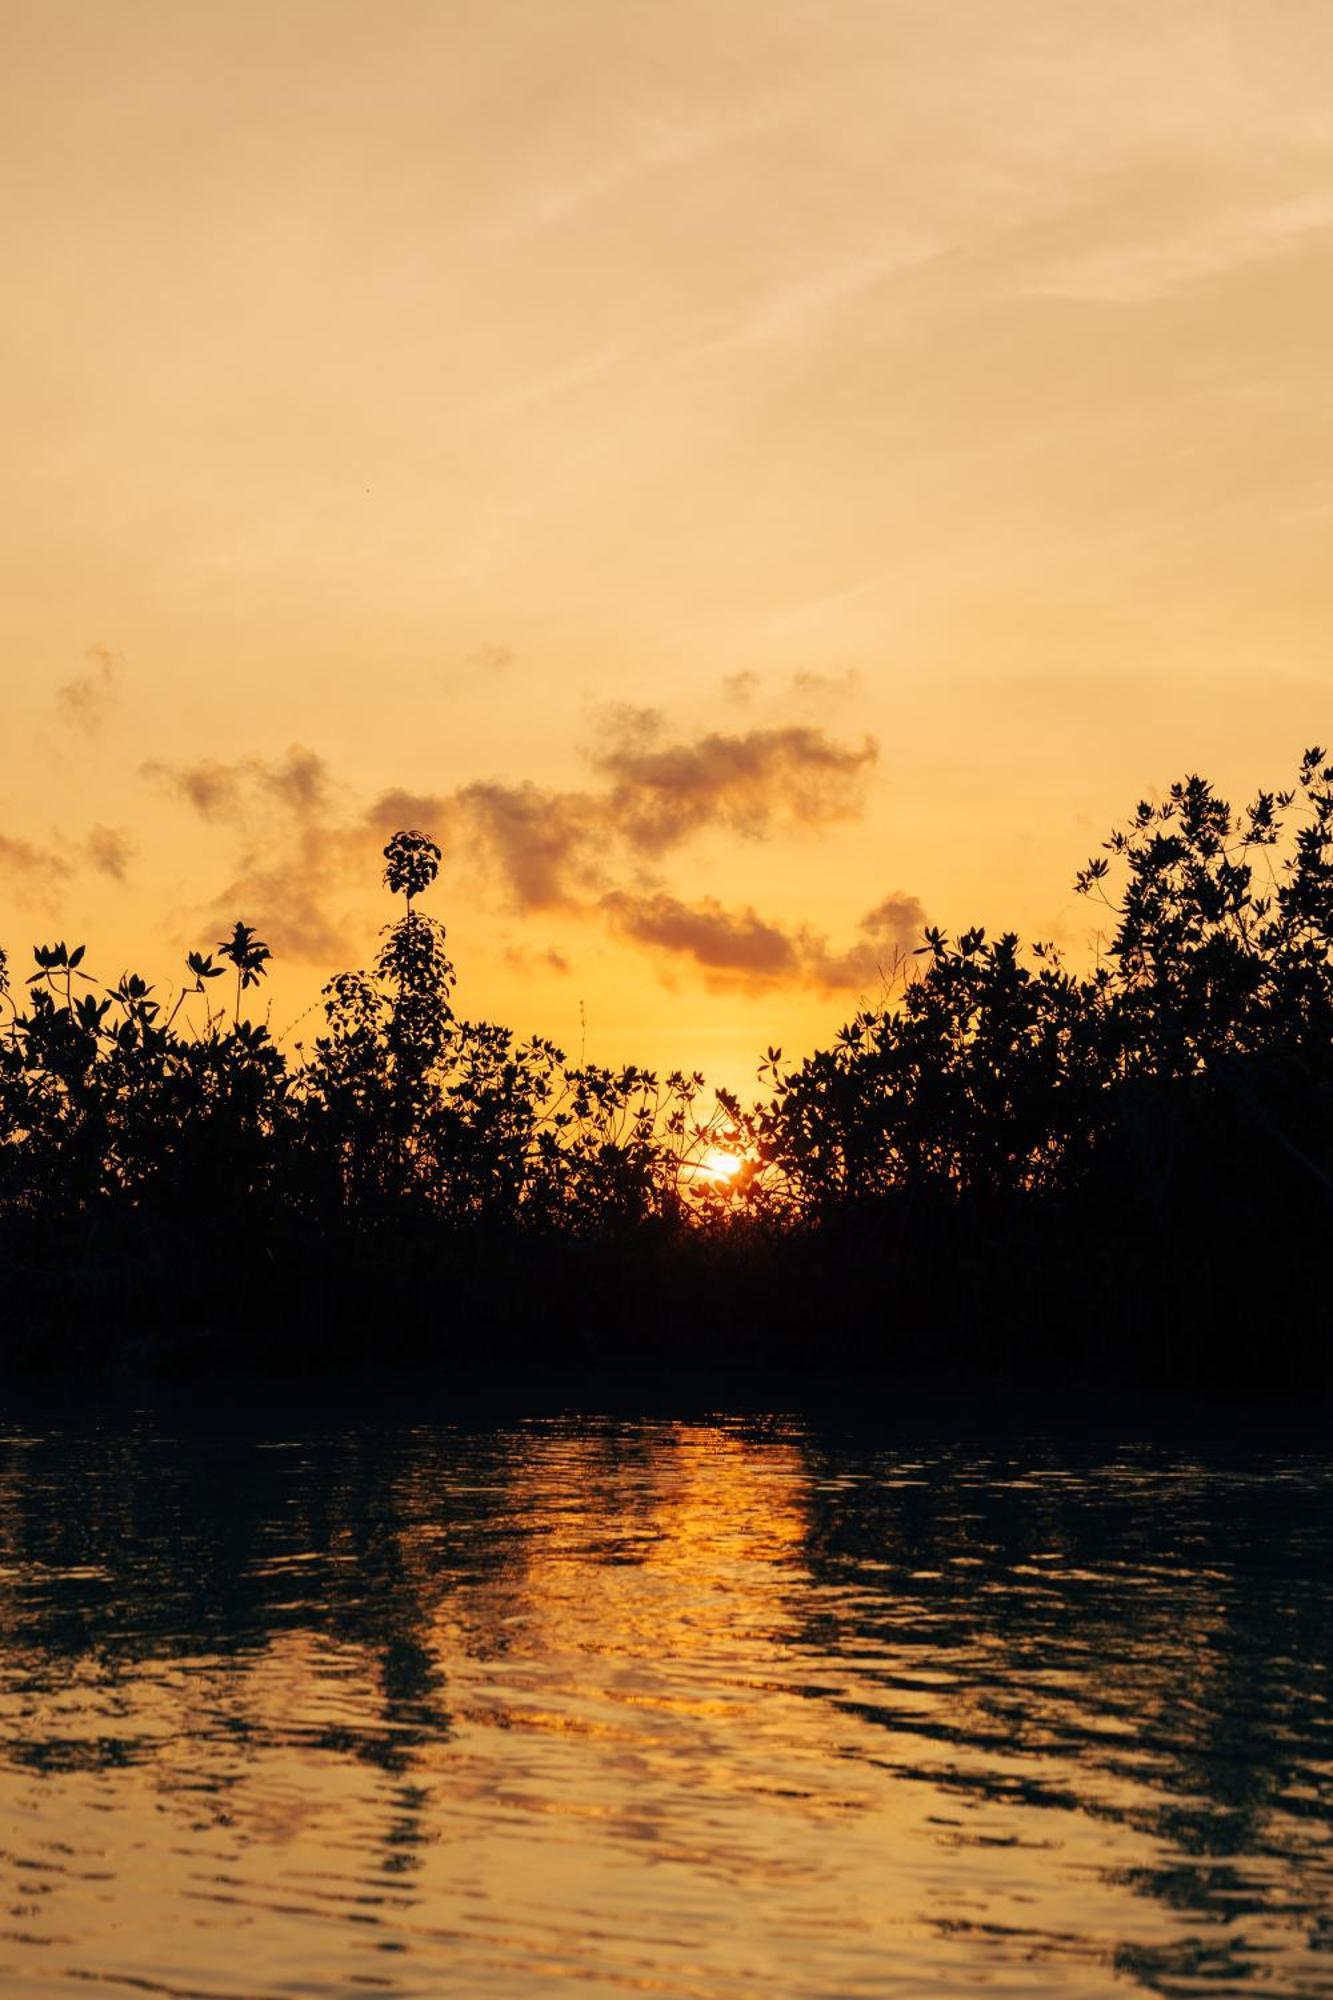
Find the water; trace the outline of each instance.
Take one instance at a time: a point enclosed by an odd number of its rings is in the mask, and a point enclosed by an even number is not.
[[[997,1447],[921,1431],[877,1436],[824,1422],[563,1420],[495,1425],[201,1422],[146,1413],[117,1420],[0,1424],[0,1990],[6,1994],[441,1995],[857,1996],[861,1995],[1333,1994],[1333,1457],[1300,1450],[1084,1445],[1038,1436]]]

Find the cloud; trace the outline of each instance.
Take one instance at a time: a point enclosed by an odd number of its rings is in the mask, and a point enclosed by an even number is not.
[[[864,677],[858,669],[850,667],[836,672],[802,668],[794,671],[780,682],[770,679],[768,685],[770,693],[784,693],[803,706],[825,713],[832,706],[843,704],[863,693]],[[749,706],[764,687],[764,678],[756,671],[747,669],[723,676],[721,684],[723,699],[734,706]]]
[[[905,954],[913,950],[926,918],[918,898],[900,893],[891,894],[859,921],[857,941],[845,951],[833,951],[824,935],[807,927],[788,928],[759,916],[751,906],[731,911],[711,897],[690,905],[663,890],[637,894],[617,889],[603,897],[599,906],[616,932],[649,949],[693,961],[714,984],[760,987],[782,982],[809,985],[826,992],[866,990],[889,979]]]
[[[178,766],[154,761],[141,765],[141,775],[166,787],[189,804],[203,818],[210,821],[243,819],[258,802],[268,801],[304,819],[317,815],[327,806],[331,793],[330,780],[322,758],[304,746],[292,745],[282,759],[268,760],[252,757],[229,763],[206,759]]]
[[[301,745],[292,745],[283,760],[266,763],[251,759],[245,768],[259,790],[300,818],[310,818],[321,814],[330,803],[332,787],[325,763],[316,753]]]
[[[331,905],[346,892],[352,857],[371,851],[370,829],[364,823],[340,824],[334,816],[335,788],[322,758],[299,743],[275,760],[249,757],[228,763],[207,759],[177,766],[153,761],[142,766],[142,774],[190,806],[206,823],[231,825],[241,829],[242,842],[229,883],[205,906],[208,919],[223,925],[239,917],[257,924],[277,955],[322,964],[354,955],[355,941],[344,918]]]
[[[384,835],[415,824],[482,850],[498,868],[515,903],[524,911],[578,905],[607,885],[610,857],[655,858],[706,829],[720,828],[751,840],[796,830],[815,830],[860,816],[866,779],[879,754],[872,738],[854,746],[835,742],[809,727],[762,729],[669,742],[657,710],[624,708],[611,711],[586,758],[602,782],[599,788],[555,790],[527,781],[479,780],[442,794],[388,789],[366,810],[360,830]],[[251,824],[266,806],[306,829],[320,824],[333,834],[329,772],[315,752],[296,744],[279,760],[200,761],[185,765],[144,764],[143,775],[174,793],[206,820]]]
[[[857,942],[841,953],[830,952],[826,944],[811,941],[806,962],[813,982],[829,990],[864,990],[891,976],[902,959],[916,949],[926,922],[926,913],[918,898],[903,892],[892,892],[859,921]]]
[[[317,838],[307,838],[291,853],[269,865],[258,848],[242,854],[236,875],[208,905],[208,916],[224,927],[239,917],[256,923],[277,956],[318,965],[332,965],[359,957],[362,948],[354,931],[328,908],[327,898],[337,890],[340,878],[329,868],[323,843]]]
[[[590,751],[589,762],[612,786],[605,803],[608,819],[636,851],[654,856],[707,826],[719,826],[755,840],[779,831],[819,828],[860,816],[866,779],[878,756],[877,744],[868,736],[858,747],[834,742],[816,728],[793,726],[728,734],[714,732],[689,742],[662,745],[656,711],[628,711],[616,716],[605,742]]]
[[[137,849],[125,829],[97,825],[91,829],[84,842],[83,851],[88,863],[96,870],[119,882],[125,881],[128,865]]]
[[[504,957],[510,968],[519,974],[529,974],[535,968],[564,977],[569,975],[572,968],[566,955],[552,945],[541,950],[531,951],[513,945],[505,950]]]
[[[663,890],[639,896],[625,891],[610,891],[599,905],[617,931],[648,948],[690,958],[708,973],[734,976],[742,981],[764,983],[793,977],[800,972],[799,948],[793,938],[776,925],[760,918],[751,907],[731,911],[710,897],[690,906]]]
[[[856,668],[848,668],[836,673],[799,668],[791,677],[792,691],[802,700],[825,710],[831,705],[843,702],[861,694],[864,679]]]
[[[71,872],[71,864],[63,856],[19,838],[0,834],[0,881],[4,881],[22,897],[26,891],[48,887],[68,877]]]
[[[466,664],[486,675],[492,675],[504,672],[514,665],[516,654],[511,646],[501,643],[484,643],[467,656]]]
[[[126,830],[97,825],[66,855],[17,837],[0,834],[0,885],[8,888],[21,901],[27,902],[38,894],[48,894],[69,879],[78,867],[86,865],[120,882],[135,850]]]
[[[585,756],[597,782],[585,788],[555,789],[528,781],[480,780],[440,793],[391,788],[351,817],[339,815],[333,782],[317,753],[295,744],[280,758],[145,766],[144,771],[209,823],[239,827],[243,840],[231,880],[207,908],[220,923],[238,916],[258,924],[277,953],[324,964],[357,950],[336,905],[353,878],[368,883],[378,871],[377,848],[398,828],[419,826],[441,840],[449,860],[500,884],[509,902],[525,914],[554,911],[596,922],[669,964],[690,965],[715,985],[799,983],[832,992],[872,987],[915,942],[924,916],[917,899],[896,893],[863,918],[850,945],[835,950],[822,932],[765,918],[749,906],[729,909],[713,898],[684,901],[651,872],[664,855],[705,831],[720,830],[747,841],[820,830],[859,817],[878,749],[872,739],[839,743],[815,727],[791,726],[673,739],[656,709],[622,708],[609,711]],[[558,952],[541,960],[550,971],[567,969]]]
[[[553,790],[528,781],[479,780],[446,795],[386,791],[366,815],[369,823],[384,835],[403,825],[425,825],[492,864],[519,910],[579,910],[614,886],[626,862],[655,860],[700,832],[719,828],[752,841],[791,831],[814,831],[860,816],[867,779],[879,753],[872,739],[851,746],[832,741],[819,730],[799,727],[710,734],[684,741],[667,742],[664,719],[656,709],[612,709],[586,759],[603,782],[599,789]]]
[[[174,766],[155,761],[146,762],[140,767],[142,776],[160,783],[191,806],[203,818],[210,821],[240,817],[242,803],[241,774],[247,769],[247,765],[235,764],[228,765],[212,760],[202,760],[189,765]]]
[[[599,836],[606,832],[597,800],[586,795],[546,791],[529,782],[517,785],[481,781],[462,788],[443,808],[445,818],[460,821],[498,863],[514,901],[522,910],[542,910],[571,905],[596,883],[600,872],[596,858]]]
[[[73,871],[70,860],[53,849],[37,845],[25,839],[0,833],[0,900],[25,909],[40,909],[68,880]]]
[[[606,880],[602,859],[609,834],[602,802],[594,794],[547,789],[529,781],[482,780],[470,783],[450,793],[422,793],[395,787],[381,794],[365,812],[363,826],[380,841],[402,827],[421,827],[443,843],[450,858],[489,877],[498,874],[508,899],[523,913],[559,909],[576,913]]]
[[[97,734],[118,697],[121,667],[118,657],[101,642],[88,648],[84,656],[87,663],[85,670],[57,688],[57,698],[67,723],[87,735]]]

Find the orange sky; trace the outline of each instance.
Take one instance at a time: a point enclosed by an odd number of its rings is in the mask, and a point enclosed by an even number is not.
[[[686,1063],[741,1083],[767,1041],[803,1048],[843,1019],[921,913],[951,929],[978,918],[1081,944],[1091,917],[1067,884],[1112,817],[1191,767],[1242,790],[1285,776],[1305,742],[1327,737],[1333,483],[1333,12],[1325,2],[778,0],[383,0],[383,5],[10,0],[0,87],[0,219],[5,245],[0,937],[17,957],[34,935],[86,936],[102,969],[168,975],[184,946],[212,942],[223,912],[255,921],[280,951],[275,1028],[374,943],[377,835],[402,807],[432,818],[449,851],[440,893],[470,1010],[546,1031],[595,1057]]]

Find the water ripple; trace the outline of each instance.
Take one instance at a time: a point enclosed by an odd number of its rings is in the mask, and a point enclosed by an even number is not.
[[[825,1996],[1156,1993],[1303,1996],[1333,1992],[1333,1462],[1322,1453],[1098,1447],[1040,1435],[1000,1450],[949,1438],[890,1442],[844,1426],[786,1421],[331,1424],[219,1433],[146,1413],[125,1422],[0,1427],[0,1982],[8,1992],[115,1990],[177,1996],[532,1994],[572,1984],[586,1994]]]

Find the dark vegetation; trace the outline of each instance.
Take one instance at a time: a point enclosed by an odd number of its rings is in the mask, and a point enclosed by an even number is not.
[[[267,971],[268,947],[242,922],[211,954],[191,953],[188,982],[168,1004],[135,974],[103,988],[84,969],[82,948],[40,947],[26,987],[11,983],[0,954],[0,1358],[8,1368],[425,1366],[469,1374],[518,1363],[876,1369],[896,1380],[1325,1395],[1333,1383],[1325,1294],[1333,1189],[1333,766],[1310,750],[1292,787],[1235,811],[1197,776],[1138,809],[1076,881],[1105,906],[1107,929],[1093,970],[1071,971],[1052,947],[930,929],[908,975],[799,1067],[769,1050],[757,1104],[705,1095],[702,1077],[570,1064],[556,1047],[458,1016],[443,925],[416,906],[437,875],[440,851],[424,833],[398,833],[386,848],[385,884],[404,901],[370,971],[338,975],[325,989],[323,1033],[289,1057],[246,1012]],[[706,1170],[715,1148],[745,1163],[727,1180]]]

